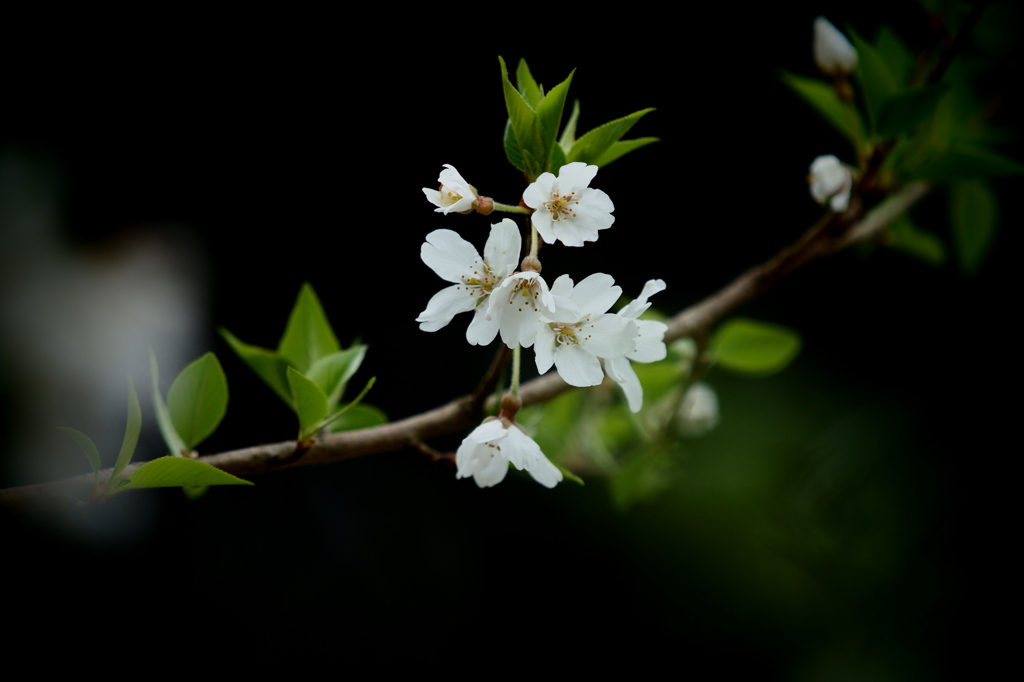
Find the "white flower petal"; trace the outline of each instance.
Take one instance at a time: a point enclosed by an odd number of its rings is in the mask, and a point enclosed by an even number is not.
[[[472,244],[465,240],[452,230],[440,229],[431,232],[426,237],[426,241],[421,246],[421,258],[438,276],[447,281],[457,283],[461,282],[464,275],[471,270],[474,262],[480,260],[479,254]]]
[[[422,331],[431,332],[439,330],[449,324],[456,314],[474,309],[476,302],[466,293],[465,289],[457,286],[452,286],[441,290],[430,299],[426,308],[416,319]]]
[[[485,259],[493,271],[501,277],[505,277],[513,273],[520,261],[521,245],[522,240],[518,225],[512,220],[507,218],[492,226],[490,234],[485,245],[484,254]]]
[[[621,287],[614,285],[614,279],[609,275],[602,273],[596,273],[587,277],[574,286],[572,293],[572,298],[581,312],[585,314],[598,314],[607,312],[623,293]],[[555,293],[554,288],[551,293]]]
[[[625,306],[618,314],[624,317],[635,319],[652,305],[648,302],[649,297],[666,289],[666,285],[664,281],[660,279],[653,280],[647,280],[639,297]]]
[[[573,162],[560,167],[558,175],[558,186],[561,192],[567,193],[573,191],[578,191],[587,188],[598,172],[598,166],[594,165],[588,165],[582,162]]]
[[[486,304],[481,304],[476,307],[474,317],[467,328],[466,337],[468,342],[472,345],[489,345],[496,337],[499,329],[497,320],[488,319],[486,312]]]
[[[562,474],[545,456],[538,445],[516,425],[493,419],[480,425],[464,439],[456,454],[457,478],[473,477],[479,487],[491,487],[504,479],[510,462],[519,469],[528,471],[536,481],[549,488],[554,487],[562,478]]]
[[[667,349],[663,339],[668,329],[667,325],[661,322],[648,320],[640,320],[636,322],[638,329],[638,334],[635,340],[635,350],[627,355],[629,359],[639,362],[647,363],[660,361],[667,357]]]
[[[598,357],[609,358],[619,356],[626,356],[634,352],[635,346],[635,340],[639,333],[637,323],[633,320],[612,314],[605,314],[592,317],[590,325],[586,325],[580,330],[587,335],[581,342],[589,352]]]
[[[622,387],[631,411],[635,413],[639,412],[642,406],[643,398],[642,386],[628,359],[623,357],[602,360],[605,372]]]
[[[602,382],[604,375],[598,358],[579,344],[564,344],[558,346],[554,352],[554,362],[559,374],[565,382],[570,385],[580,387],[595,386]]]

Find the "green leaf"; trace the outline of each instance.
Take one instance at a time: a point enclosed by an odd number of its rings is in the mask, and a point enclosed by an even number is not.
[[[503,140],[504,149],[508,160],[512,165],[522,172],[526,173],[526,167],[523,158],[523,153],[512,129],[510,118],[506,123]]]
[[[856,72],[862,87],[872,123],[877,127],[881,110],[885,103],[892,97],[900,92],[900,87],[883,59],[876,49],[851,29],[849,32],[857,52],[858,64]]]
[[[181,438],[175,428],[168,409],[159,389],[159,376],[157,362],[152,349],[149,350],[150,360],[152,391],[152,398],[159,428],[170,453],[178,455],[188,454],[189,450]]]
[[[547,159],[548,152],[543,146],[543,135],[538,115],[514,86],[510,83],[504,59],[499,56],[503,83],[503,92],[510,123],[510,127],[523,162],[524,170],[532,183],[544,170],[543,164]],[[508,156],[508,144],[505,150]]]
[[[97,479],[101,466],[100,456],[97,448],[91,439],[83,433],[77,430],[67,427],[58,427],[74,439],[87,457],[94,474],[94,479]]]
[[[796,331],[782,326],[760,322],[744,318],[734,318],[722,325],[713,336],[710,346],[716,362],[726,368],[739,373],[761,376],[772,374],[782,370],[792,361],[799,351],[802,343],[799,335]]]
[[[621,118],[608,122],[589,131],[578,139],[567,156],[568,162],[579,161],[589,164],[595,164],[613,144],[617,142],[645,115],[655,109],[648,108],[633,113]]]
[[[909,132],[935,110],[950,88],[948,84],[939,83],[920,88],[894,96],[887,100],[881,109],[878,120],[877,131],[881,137],[894,137],[903,133]]]
[[[191,452],[197,444],[206,439],[218,427],[226,412],[228,397],[227,380],[220,363],[212,352],[208,352],[185,368],[176,378],[169,391],[167,400],[170,416],[176,432],[184,442],[186,453]]]
[[[315,435],[328,412],[328,400],[326,394],[312,381],[294,368],[289,367],[287,371],[288,382],[294,399],[293,406],[299,418],[300,426],[299,441],[305,441]]]
[[[892,222],[888,228],[890,238],[887,245],[892,248],[917,258],[933,266],[938,266],[944,263],[946,257],[944,245],[936,235],[920,228],[904,214]]]
[[[951,146],[948,150],[932,155],[913,176],[917,179],[939,182],[962,179],[983,178],[1019,174],[1024,173],[1024,164],[985,148],[962,144]]]
[[[575,70],[573,70],[567,78],[549,91],[536,107],[536,112],[541,128],[541,149],[534,154],[545,162],[544,170],[548,170],[554,173],[558,172],[560,165],[555,165],[555,142],[561,127],[561,120],[567,95]],[[560,146],[556,153],[563,154]]]
[[[250,481],[246,481],[205,463],[185,457],[165,456],[145,463],[134,469],[128,479],[120,486],[120,490],[167,487],[226,485],[253,485]]]
[[[620,140],[609,147],[593,164],[600,167],[604,167],[622,156],[651,143],[659,141],[659,138],[653,137],[646,137],[630,140]]]
[[[878,53],[888,68],[897,84],[906,87],[910,82],[916,59],[914,54],[899,37],[892,28],[884,24],[879,30],[875,41]]]
[[[322,358],[313,364],[306,376],[316,384],[327,396],[330,405],[335,405],[342,395],[347,382],[355,373],[362,362],[368,346],[360,344]]]
[[[291,407],[293,404],[287,378],[288,360],[277,353],[273,351],[244,343],[224,328],[220,328],[220,333],[240,358]]]
[[[580,107],[579,100],[575,100],[570,118],[563,131],[562,135],[559,140],[559,145],[562,149],[563,153],[568,154],[575,143],[575,135],[580,113]]]
[[[339,351],[341,347],[329,323],[322,307],[311,285],[307,282],[303,285],[289,318],[287,326],[277,350],[278,354],[284,357],[301,372],[306,372],[318,359]]]
[[[329,429],[333,432],[339,432],[367,428],[387,423],[387,416],[381,409],[363,403],[350,407],[344,404],[338,411],[345,411],[335,419],[329,419],[330,423]]]
[[[856,146],[860,145],[864,138],[864,129],[858,113],[840,100],[833,86],[814,79],[800,77],[782,70],[781,77],[782,81],[823,116],[831,125]]]
[[[350,411],[356,409],[362,400],[376,382],[376,377],[371,377],[359,394],[349,403],[333,413],[331,417],[325,420],[317,426],[318,429],[329,426],[341,419]]]
[[[141,429],[141,410],[133,382],[129,376],[128,389],[128,414],[125,433],[122,446],[109,481],[108,490],[115,492],[120,485],[118,481],[121,474],[130,462],[135,450]]]
[[[991,247],[998,225],[998,201],[995,194],[987,183],[982,181],[961,181],[952,184],[950,196],[950,216],[954,243],[962,270],[968,274],[976,273]]]
[[[516,71],[516,84],[518,91],[524,98],[531,108],[535,109],[544,96],[542,87],[537,84],[529,69],[525,59],[520,59]]]

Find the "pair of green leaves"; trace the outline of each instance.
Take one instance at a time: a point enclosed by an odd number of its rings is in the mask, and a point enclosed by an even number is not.
[[[621,139],[640,118],[654,109],[644,109],[597,127],[577,139],[575,133],[580,111],[578,101],[574,104],[573,111],[560,139],[556,143],[569,87],[573,74],[546,93],[533,77],[525,61],[520,59],[516,72],[516,87],[510,82],[504,58],[498,57],[501,67],[504,96],[509,117],[504,136],[504,146],[507,158],[514,166],[525,173],[531,183],[545,171],[557,172],[564,164],[578,161],[593,165],[603,166],[628,153],[658,140],[652,137],[625,140]]]
[[[342,349],[312,287],[307,282],[301,289],[277,349],[271,350],[244,343],[225,329],[221,329],[221,333],[237,355],[297,414],[299,421],[299,442],[307,442],[322,429],[329,426],[335,430],[351,429],[382,423],[387,420],[379,410],[358,403],[375,381],[370,380],[356,399],[342,406],[340,401],[348,382],[361,365],[366,351],[365,344],[354,344],[346,349]]]
[[[124,490],[163,487],[229,485],[253,485],[250,483],[202,462],[184,457],[168,456],[158,458],[135,468],[127,478],[121,478],[130,463],[136,447],[141,429],[141,410],[133,382],[129,379],[128,392],[128,414],[125,433],[120,451],[107,485],[101,490],[99,483],[99,472],[101,468],[101,459],[97,448],[90,438],[76,429],[60,427],[76,441],[85,454],[92,467],[98,498],[105,499]],[[226,405],[226,384],[223,398]],[[202,362],[202,358],[190,367]],[[176,397],[175,404],[181,404]],[[194,432],[186,432],[193,436]],[[155,372],[155,360],[153,366]]]

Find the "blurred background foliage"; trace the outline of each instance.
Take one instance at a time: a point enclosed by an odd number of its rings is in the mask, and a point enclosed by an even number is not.
[[[343,346],[363,341],[369,350],[354,383],[378,376],[368,400],[394,418],[416,413],[471,390],[495,350],[465,347],[463,319],[434,334],[420,333],[414,320],[440,282],[418,258],[424,234],[445,226],[482,245],[488,218],[434,215],[420,193],[449,162],[483,193],[514,203],[525,184],[501,153],[504,112],[497,57],[528,59],[536,80],[551,86],[577,67],[569,99],[580,98],[582,129],[654,105],[632,133],[662,138],[599,173],[594,183],[616,202],[616,224],[585,250],[550,249],[544,265],[552,273],[610,272],[631,297],[653,276],[669,284],[653,301],[666,314],[698,300],[793,240],[820,215],[804,179],[815,155],[847,152],[843,139],[780,82],[779,69],[812,77],[811,22],[819,13],[870,38],[885,21],[915,50],[934,44],[928,17],[915,2],[745,8],[698,7],[681,24],[638,15],[593,47],[581,38],[545,46],[507,34],[374,32],[371,44],[350,41],[345,29],[308,16],[154,17],[117,32],[96,15],[75,26],[33,22],[3,46],[5,109],[0,137],[0,438],[0,483],[20,485],[88,471],[87,462],[57,426],[86,430],[104,452],[115,452],[124,427],[124,373],[145,382],[150,344],[169,378],[208,349],[217,353],[229,378],[230,402],[222,427],[201,445],[206,453],[294,437],[294,417],[214,333],[220,325],[257,346],[273,346],[302,282],[311,281]],[[714,368],[705,378],[718,392],[722,423],[707,435],[629,451],[618,482],[582,471],[584,487],[567,481],[551,492],[518,475],[484,491],[412,451],[255,477],[256,487],[214,490],[191,503],[177,490],[122,495],[99,508],[0,514],[7,567],[28,635],[43,627],[43,613],[79,613],[91,602],[90,587],[120,577],[124,599],[160,602],[105,616],[164,632],[166,604],[184,605],[203,614],[197,630],[244,650],[270,629],[282,650],[344,644],[351,657],[389,650],[417,660],[530,656],[519,643],[552,649],[577,665],[674,660],[677,671],[755,674],[762,679],[935,679],[965,662],[960,630],[976,618],[976,560],[991,550],[974,530],[991,499],[989,466],[1001,422],[987,350],[1011,337],[1007,297],[1015,288],[1019,179],[996,178],[1003,225],[985,263],[969,278],[952,261],[930,264],[869,246],[806,268],[739,312],[800,330],[804,349],[784,373],[748,380]],[[1021,14],[1013,3],[993,3],[966,53],[987,120],[1006,136],[1001,152],[1020,160]],[[915,223],[949,243],[948,201],[933,195],[914,211]],[[165,454],[142,388],[144,428],[137,460]],[[568,394],[562,408],[586,425],[588,400],[619,399],[597,392]],[[58,648],[79,635],[60,622],[46,631]],[[441,451],[455,449],[462,434],[430,443]],[[613,437],[632,425],[597,424]],[[571,442],[557,456],[571,466]]]

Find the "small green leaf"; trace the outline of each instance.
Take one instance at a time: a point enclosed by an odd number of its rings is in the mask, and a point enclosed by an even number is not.
[[[998,201],[990,186],[984,181],[962,181],[952,184],[950,196],[950,214],[953,238],[961,268],[967,275],[976,273],[991,247],[998,225]]]
[[[141,410],[133,382],[129,376],[128,389],[128,414],[125,433],[121,449],[111,475],[109,485],[114,487],[107,490],[115,492],[120,485],[118,481],[121,474],[130,462],[135,450],[141,429]]]
[[[152,391],[152,398],[159,428],[168,450],[172,454],[181,455],[189,452],[181,438],[175,429],[168,409],[159,389],[159,373],[156,359],[152,349],[150,349],[150,360]]]
[[[331,432],[339,432],[367,428],[387,423],[388,419],[384,412],[373,406],[362,403],[351,407],[344,405],[338,410],[339,416],[335,419],[329,417],[330,427]]]
[[[621,118],[608,122],[589,131],[578,139],[567,156],[568,162],[579,161],[589,164],[595,164],[613,144],[617,142],[645,115],[655,109],[648,108],[633,113]]]
[[[624,155],[649,144],[660,141],[658,137],[646,137],[629,140],[621,140],[616,142],[607,149],[593,164],[602,167],[607,166],[608,164]]]
[[[145,463],[134,469],[128,479],[120,486],[120,490],[167,487],[226,485],[254,485],[249,481],[244,480],[202,462],[184,457],[166,456]]]
[[[321,304],[311,285],[307,282],[302,287],[289,318],[287,326],[277,350],[278,354],[289,360],[291,364],[302,372],[306,372],[316,360],[341,350],[340,345],[328,321]]]
[[[873,125],[877,127],[881,110],[889,99],[900,92],[900,87],[883,59],[874,46],[860,37],[856,32],[848,30],[857,52],[858,64],[856,73],[862,86]]]
[[[309,379],[319,386],[328,398],[329,404],[335,405],[342,395],[347,382],[355,373],[362,362],[366,352],[367,346],[362,343],[345,350],[324,357],[315,362],[306,375]]]
[[[899,37],[892,28],[884,24],[879,30],[875,41],[878,53],[887,66],[897,84],[904,86],[909,84],[916,59],[914,54]]]
[[[887,100],[881,109],[878,120],[877,131],[881,137],[894,137],[903,133],[909,132],[936,109],[940,101],[950,89],[948,84],[940,83],[920,88],[894,96]]]
[[[864,138],[864,129],[858,113],[840,100],[833,86],[814,79],[800,77],[785,71],[781,73],[781,80],[823,116],[831,125],[856,146],[860,145]]]
[[[333,414],[330,418],[326,419],[320,424],[317,425],[317,430],[328,427],[339,420],[350,411],[356,409],[362,400],[375,383],[377,377],[371,377],[360,393],[353,400]]]
[[[312,380],[290,366],[287,371],[288,381],[294,400],[293,406],[299,418],[300,426],[299,441],[305,441],[315,435],[328,413],[328,400],[326,395]]]
[[[917,226],[904,214],[892,222],[889,227],[890,240],[887,245],[892,248],[917,258],[933,266],[938,266],[945,262],[945,249],[941,240],[935,235]]]
[[[526,173],[526,169],[522,150],[512,129],[510,118],[506,123],[503,140],[504,149],[508,160],[512,165],[522,172]]]
[[[227,380],[220,363],[212,352],[208,352],[200,358],[187,366],[176,378],[169,391],[167,400],[169,413],[176,432],[184,443],[185,453],[190,452],[216,429],[225,415],[228,399]]]
[[[271,350],[244,343],[225,329],[221,328],[220,333],[240,358],[266,383],[277,393],[285,403],[291,406],[292,402],[286,372],[289,365],[288,360]]]
[[[503,58],[499,56],[502,77],[503,91],[510,122],[510,127],[516,144],[521,152],[524,170],[531,182],[544,171],[543,163],[546,162],[548,153],[543,144],[541,125],[537,114],[520,93],[509,81],[507,69]],[[505,150],[508,156],[508,143]]]
[[[98,478],[98,476],[101,466],[100,456],[97,448],[90,438],[83,433],[74,429],[67,427],[58,427],[74,439],[87,457],[94,474],[94,479]]]
[[[1020,174],[1024,172],[1024,164],[982,147],[961,144],[952,146],[947,150],[931,156],[914,175],[915,179],[939,182],[962,179],[981,178]]]
[[[557,174],[560,167],[552,156],[556,153],[555,142],[561,127],[561,120],[567,95],[575,70],[573,70],[567,78],[549,91],[536,107],[536,112],[541,129],[541,149],[534,154],[545,161],[545,169]],[[557,153],[564,155],[558,146]]]
[[[530,107],[535,109],[544,96],[542,87],[537,84],[529,69],[525,59],[520,59],[516,71],[516,85],[518,90]]]
[[[559,145],[562,149],[563,153],[568,154],[575,143],[575,137],[578,120],[580,113],[580,105],[578,100],[575,99],[570,118],[563,131],[562,135],[559,140]]]
[[[713,336],[710,346],[716,362],[725,368],[741,373],[760,376],[764,376],[778,372],[787,366],[798,353],[802,344],[800,336],[796,331],[782,326],[760,322],[744,318],[734,318],[722,325]]]

